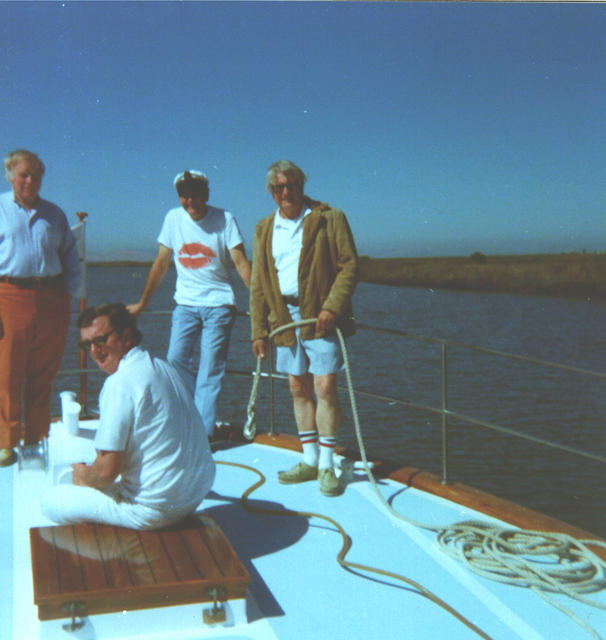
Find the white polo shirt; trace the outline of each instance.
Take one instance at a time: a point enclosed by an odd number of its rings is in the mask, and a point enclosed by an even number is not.
[[[282,217],[277,209],[274,218],[272,241],[272,254],[278,274],[279,285],[282,295],[298,296],[298,269],[300,253],[302,248],[304,223],[304,219],[312,210],[308,208],[295,219],[290,219]]]
[[[100,394],[100,420],[95,440],[96,450],[123,451],[125,455],[120,484],[120,493],[130,501],[158,509],[175,509],[199,503],[209,491],[215,476],[215,466],[203,426],[190,394],[176,370],[163,360],[151,357],[146,350],[135,346],[123,356],[116,371],[106,379]]]

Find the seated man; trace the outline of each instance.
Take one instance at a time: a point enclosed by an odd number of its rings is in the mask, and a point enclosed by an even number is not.
[[[139,529],[151,529],[171,524],[194,512],[212,486],[215,474],[215,466],[201,420],[192,398],[180,376],[173,367],[137,346],[142,338],[134,318],[122,304],[116,303],[86,309],[78,318],[82,349],[90,349],[92,358],[105,373],[109,374],[100,393],[100,419],[95,441],[98,456],[91,465],[79,463],[73,465],[73,485],[57,485],[43,497],[42,510],[48,518],[60,524],[92,521]]]

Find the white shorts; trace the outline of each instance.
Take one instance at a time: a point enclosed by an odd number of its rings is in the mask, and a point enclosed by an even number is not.
[[[308,372],[314,375],[324,375],[336,373],[343,368],[344,364],[340,345],[337,336],[331,336],[309,340],[300,340],[300,329],[296,328],[297,342],[292,346],[277,346],[275,367],[277,372],[298,376],[302,375]],[[299,307],[287,305],[294,322],[301,320]]]

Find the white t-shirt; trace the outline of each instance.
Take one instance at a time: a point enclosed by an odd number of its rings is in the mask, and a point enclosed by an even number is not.
[[[128,500],[148,506],[161,509],[186,507],[199,504],[209,491],[215,476],[215,466],[202,422],[191,396],[177,371],[165,361],[151,357],[148,352],[135,346],[122,358],[116,371],[106,379],[100,394],[100,418],[95,440],[96,450],[125,451],[125,460],[119,484],[121,494]]]
[[[176,290],[174,297],[176,304],[213,307],[236,304],[230,270],[231,259],[229,251],[244,242],[237,223],[232,213],[207,205],[207,212],[201,220],[196,221],[181,207],[171,209],[166,216],[158,238],[159,243],[173,250],[177,276]]]
[[[303,238],[304,218],[312,211],[308,208],[295,219],[282,218],[277,210],[275,214],[272,238],[272,254],[278,274],[279,287],[282,295],[298,296],[298,267]]]

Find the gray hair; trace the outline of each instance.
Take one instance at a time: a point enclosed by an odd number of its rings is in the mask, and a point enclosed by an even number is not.
[[[307,178],[303,171],[296,165],[292,162],[287,160],[279,160],[271,165],[268,170],[266,180],[266,188],[271,192],[274,185],[276,175],[280,173],[287,175],[288,174],[294,176],[302,191]]]
[[[33,152],[23,149],[17,149],[10,152],[4,159],[4,165],[6,174],[6,178],[10,181],[12,178],[12,172],[15,165],[22,161],[28,161],[36,165],[39,177],[43,177],[45,170],[45,166],[38,156]]]

